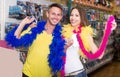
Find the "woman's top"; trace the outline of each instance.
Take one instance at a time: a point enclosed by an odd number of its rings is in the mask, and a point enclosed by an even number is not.
[[[71,38],[72,40],[73,38],[73,43],[66,51],[66,57],[65,70],[65,74],[66,74],[76,71],[80,70],[84,68],[80,60],[79,48],[80,50],[79,46],[76,36],[76,34],[73,34]]]

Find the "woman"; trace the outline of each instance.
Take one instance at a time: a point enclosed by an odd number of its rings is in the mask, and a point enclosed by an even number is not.
[[[64,25],[63,29],[62,33],[63,31],[63,37],[65,38],[66,42],[65,50],[66,52],[66,57],[64,69],[65,75],[67,77],[87,77],[87,75],[85,71],[85,69],[81,61],[80,60],[80,56],[91,59],[102,58],[104,52],[103,52],[106,46],[107,40],[111,32],[111,28],[113,31],[116,27],[116,24],[113,17],[111,17],[108,21],[104,34],[104,36],[102,40],[100,48],[98,49],[94,42],[92,37],[93,35],[93,31],[91,27],[87,25],[89,25],[89,24],[87,20],[85,11],[81,8],[79,7],[75,7],[73,8],[72,9],[70,15],[70,24]],[[94,54],[92,54],[89,52],[87,51],[90,51]],[[84,52],[84,56],[83,54]]]

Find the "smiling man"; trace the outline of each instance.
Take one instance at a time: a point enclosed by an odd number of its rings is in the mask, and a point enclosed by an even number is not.
[[[17,27],[7,34],[6,39],[6,41],[14,47],[19,47],[23,46],[25,47],[29,47],[28,53],[27,56],[26,61],[23,67],[23,77],[52,77],[52,75],[56,74],[62,67],[64,63],[63,62],[62,56],[64,56],[65,55],[64,50],[64,45],[65,41],[62,39],[61,32],[61,26],[58,24],[62,18],[63,14],[63,10],[61,6],[62,5],[60,5],[56,3],[52,3],[48,8],[48,10],[46,14],[47,18],[47,20],[45,21],[39,21],[34,27],[32,26],[31,28],[31,23],[34,22],[35,18],[33,17],[27,17],[21,21],[21,22],[18,27]]]

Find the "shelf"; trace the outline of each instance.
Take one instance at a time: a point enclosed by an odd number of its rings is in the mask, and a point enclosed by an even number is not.
[[[87,69],[86,68],[87,74],[88,74],[94,71],[104,65],[110,62],[111,62],[111,61],[113,57],[111,57],[109,58],[104,60],[99,63],[98,63],[94,66]]]
[[[105,51],[103,58],[101,59],[91,60],[93,61],[88,60],[85,65],[85,66],[87,73],[88,74],[93,72],[106,64],[110,63],[112,61],[114,54],[114,49],[112,43],[113,45],[114,39],[113,41],[113,36],[111,35],[108,40],[108,41]],[[100,43],[101,43],[101,39],[102,35],[101,36],[100,35],[98,39],[94,39],[95,42],[98,47],[99,47]],[[100,33],[99,31],[98,36]],[[96,37],[97,37],[97,36],[96,35]]]
[[[96,9],[108,11],[112,12],[114,6],[113,3],[110,3],[111,7],[104,6],[100,4],[95,4],[95,1],[93,0],[89,1],[85,0],[74,0],[73,3],[77,3],[86,7],[86,6],[89,7]]]

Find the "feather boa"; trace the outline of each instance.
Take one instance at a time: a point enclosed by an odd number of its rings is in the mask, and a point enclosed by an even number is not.
[[[50,49],[50,54],[48,55],[48,59],[49,65],[52,69],[52,73],[55,74],[60,70],[61,70],[64,63],[63,59],[61,58],[64,56],[65,56],[64,50],[64,46],[65,42],[62,38],[61,35],[61,30],[62,30],[60,25],[57,24],[52,34],[53,38],[52,42],[49,47]],[[41,32],[45,29],[44,27],[46,23],[45,21],[41,21],[43,22],[38,22],[37,27],[35,27],[30,30],[31,32],[31,34],[26,34],[19,39],[17,39],[14,35],[15,30],[16,32],[17,26],[11,31],[6,35],[5,39],[9,45],[11,45],[13,47],[22,47],[20,46],[26,47],[30,47],[28,46],[32,45],[33,41],[36,39],[37,35],[38,34],[43,33]],[[24,30],[30,25],[26,25],[23,30]]]
[[[89,52],[90,48],[90,45],[88,44],[89,42],[88,38],[85,36],[88,36],[88,34],[93,35],[93,29],[89,26],[85,26],[87,27],[81,27],[81,31],[80,35],[84,44],[85,50],[86,48]],[[64,38],[65,36],[65,39],[70,39],[74,32],[74,31],[73,27],[69,24],[65,25],[64,25],[62,32]],[[86,58],[86,57],[82,51],[80,49],[79,51],[80,55],[85,58]]]
[[[112,16],[111,15],[107,22],[107,26],[103,37],[102,40],[102,41],[99,48],[96,52],[97,53],[92,54],[87,51],[84,47],[82,40],[79,34],[77,34],[77,38],[81,49],[84,54],[90,59],[94,59],[97,58],[102,54],[106,47],[109,36],[111,32],[112,24],[111,22],[114,20],[114,17]]]

